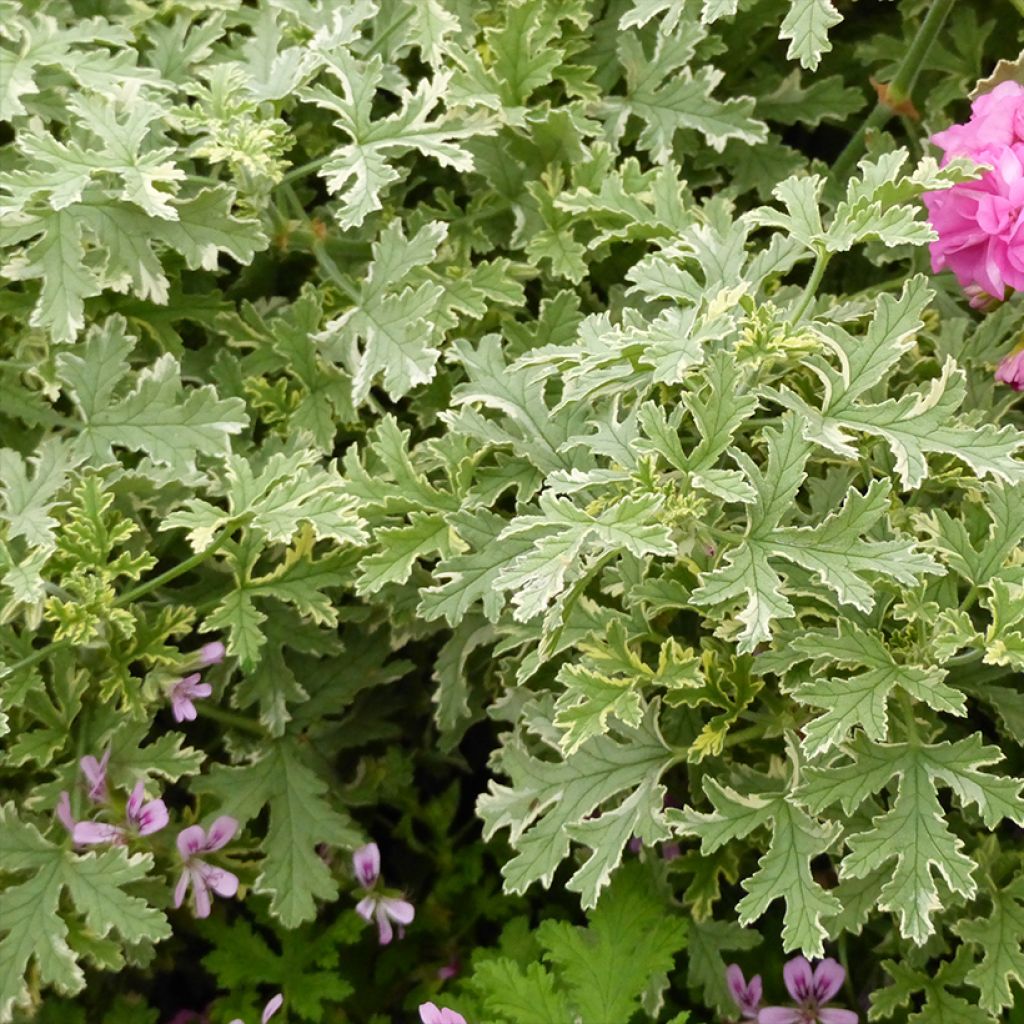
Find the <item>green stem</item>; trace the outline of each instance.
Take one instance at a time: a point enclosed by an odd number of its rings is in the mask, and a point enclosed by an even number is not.
[[[315,159],[293,168],[282,176],[276,187],[281,187],[286,186],[297,180],[304,178],[313,171],[317,170],[331,159],[334,153],[329,153]]]
[[[980,590],[978,585],[972,585],[965,596],[960,606],[961,610],[967,611],[974,605],[980,594]]]
[[[723,747],[732,747],[746,742],[752,740],[763,739],[765,730],[764,725],[752,725],[741,729],[729,731],[723,742]]]
[[[833,254],[825,250],[819,250],[811,274],[798,305],[791,318],[791,323],[798,323],[812,302]]]
[[[925,59],[954,5],[955,0],[934,0],[888,87],[888,102],[879,101],[834,163],[828,179],[830,185],[842,184],[851,173],[863,151],[867,137],[870,133],[883,127],[893,115],[893,107],[908,99]]]
[[[197,702],[196,709],[201,716],[220,723],[258,736],[265,737],[267,733],[263,725],[252,719],[240,714],[206,702]]]
[[[135,601],[163,585],[191,571],[205,561],[212,554],[226,543],[234,532],[237,524],[229,523],[217,538],[206,548],[158,576],[121,595],[115,602],[114,607],[122,607]]]
[[[322,271],[352,302],[358,304],[360,300],[359,294],[345,278],[327,251],[323,242],[319,240],[308,215],[291,185],[282,183],[281,191],[297,219],[309,230],[312,241],[312,250]]]

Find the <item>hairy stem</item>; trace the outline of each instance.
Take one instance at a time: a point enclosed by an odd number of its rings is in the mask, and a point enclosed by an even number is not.
[[[812,271],[796,309],[792,315],[791,320],[794,324],[800,321],[807,309],[811,304],[833,254],[823,249],[818,251]]]
[[[954,6],[955,0],[934,0],[892,79],[888,84],[887,101],[879,101],[834,163],[829,178],[829,186],[838,186],[850,175],[864,149],[867,136],[885,125],[895,113],[893,108],[908,99],[926,57]]]
[[[261,723],[239,713],[205,702],[197,702],[196,709],[201,716],[239,730],[263,737],[267,736],[267,731]]]

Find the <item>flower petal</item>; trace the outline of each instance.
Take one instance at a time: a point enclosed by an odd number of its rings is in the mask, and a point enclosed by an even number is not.
[[[165,827],[169,821],[167,809],[162,799],[156,799],[144,805],[136,820],[137,827],[140,835],[147,835],[155,833]]]
[[[128,799],[126,807],[126,817],[130,824],[137,824],[145,796],[143,780],[139,780],[134,787]]]
[[[204,851],[214,851],[221,848],[231,841],[238,829],[238,821],[233,817],[225,815],[217,818],[210,827],[204,847]]]
[[[192,871],[194,903],[194,913],[197,918],[205,918],[209,916],[211,911],[211,901],[210,892],[203,877],[199,873]]]
[[[411,923],[415,916],[415,907],[407,901],[401,899],[385,897],[380,900],[381,905],[388,916],[397,923],[404,925]]]
[[[176,841],[180,856],[186,861],[205,848],[206,838],[205,832],[200,825],[192,825],[179,832]]]
[[[214,641],[204,644],[199,650],[197,656],[197,661],[199,665],[204,667],[220,663],[224,659],[226,652],[225,645],[219,641]]]
[[[238,890],[239,882],[238,877],[228,870],[212,866],[200,861],[198,863],[201,876],[205,885],[219,896],[229,898],[235,896]]]
[[[184,900],[188,887],[191,876],[189,871],[186,868],[182,873],[175,888],[173,899],[173,906],[176,908],[180,907]]]
[[[352,858],[354,872],[359,883],[364,888],[371,888],[379,877],[380,867],[380,858],[379,849],[376,843],[372,842],[356,850]]]
[[[813,974],[809,963],[805,957],[800,955],[785,963],[783,970],[783,974],[786,987],[791,997],[798,1002],[806,1001],[812,992]]]
[[[379,902],[375,909],[375,918],[378,928],[380,945],[387,945],[393,940],[393,929],[385,909]]]
[[[825,1003],[831,1000],[840,989],[845,978],[845,969],[835,960],[831,958],[825,958],[815,968],[813,974],[813,994],[818,1003]]]
[[[426,1002],[418,1007],[421,1024],[441,1024],[441,1010],[432,1002]]]
[[[742,970],[738,964],[729,964],[726,970],[726,980],[731,996],[738,1006],[742,1007],[747,997],[747,985]]]
[[[71,808],[69,792],[65,791],[61,791],[55,812],[56,816],[60,822],[69,833],[73,833],[75,823]]]
[[[818,1010],[819,1021],[823,1024],[858,1024],[859,1018],[855,1012],[849,1010],[837,1008],[823,1008]]]
[[[270,1000],[266,1005],[261,1016],[261,1024],[266,1024],[273,1015],[280,1009],[283,1004],[283,994],[279,993]]]
[[[74,842],[83,845],[87,845],[103,843],[119,843],[123,838],[123,829],[115,825],[91,821],[82,821],[75,824],[72,835]]]
[[[355,911],[369,923],[373,918],[377,903],[376,897],[371,895],[363,898],[355,907]]]
[[[779,1007],[768,1007],[759,1011],[756,1020],[758,1024],[800,1024],[802,1015],[800,1010],[795,1008]]]

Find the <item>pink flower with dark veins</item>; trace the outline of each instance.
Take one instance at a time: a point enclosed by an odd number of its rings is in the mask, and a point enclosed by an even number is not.
[[[193,673],[177,681],[171,689],[170,694],[173,716],[177,722],[188,721],[194,721],[198,715],[193,700],[207,698],[212,695],[212,688],[209,684],[201,682],[201,677],[199,673]]]
[[[824,959],[813,968],[803,956],[798,956],[786,963],[783,969],[785,984],[790,995],[798,1005],[791,1007],[767,1007],[759,1011],[756,1019],[759,1024],[857,1024],[859,1017],[854,1011],[824,1006],[838,993],[845,979],[845,969],[832,958]]]
[[[126,825],[119,825],[93,821],[81,821],[74,824],[72,833],[75,843],[83,845],[110,843],[117,845],[125,845],[129,836],[133,834],[143,836],[157,832],[168,824],[169,816],[164,802],[158,798],[145,803],[144,783],[140,780],[133,789],[126,806]]]
[[[762,998],[762,981],[760,975],[756,975],[747,983],[740,967],[736,964],[729,964],[726,973],[726,979],[730,994],[745,1020],[757,1020],[759,1010]]]
[[[377,891],[380,869],[380,858],[379,849],[375,843],[369,843],[353,853],[353,869],[357,880],[364,890],[370,890],[356,906],[356,912],[367,921],[376,921],[380,945],[388,945],[394,937],[393,922],[399,926],[399,938],[404,934],[404,925],[411,923],[415,915],[415,908],[406,900]]]
[[[222,848],[234,837],[238,827],[237,820],[229,816],[221,816],[214,821],[207,833],[200,825],[193,825],[181,831],[177,838],[177,845],[184,867],[174,893],[174,906],[180,908],[190,884],[193,890],[195,916],[201,918],[209,916],[211,909],[210,891],[222,897],[232,897],[238,892],[239,880],[232,872],[211,865],[201,858],[200,854],[213,852]]]

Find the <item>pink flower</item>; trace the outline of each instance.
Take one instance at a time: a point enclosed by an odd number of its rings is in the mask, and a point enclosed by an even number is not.
[[[461,970],[461,963],[457,956],[453,956],[448,963],[437,969],[436,976],[439,980],[444,981],[450,980],[458,976]]]
[[[419,1013],[422,1024],[467,1024],[465,1018],[456,1011],[446,1008],[436,1006],[433,1002],[427,1002],[419,1006]]]
[[[353,855],[353,868],[359,884],[365,889],[373,887],[379,877],[380,869],[380,858],[379,849],[376,843],[371,842],[355,851]]]
[[[798,956],[784,965],[783,974],[788,992],[798,1005],[794,1007],[769,1007],[759,1010],[756,1019],[759,1024],[858,1024],[858,1015],[852,1011],[827,1007],[823,1005],[833,998],[842,986],[845,976],[845,969],[832,958],[823,959],[812,971],[811,964],[802,956]]]
[[[376,920],[379,934],[379,944],[384,945],[390,944],[394,936],[392,921],[399,925],[399,938],[403,935],[403,926],[411,923],[415,915],[415,909],[411,903],[402,899],[378,894],[369,894],[356,905],[356,912],[367,921]]]
[[[107,799],[106,771],[110,756],[110,748],[109,746],[98,761],[93,755],[87,755],[80,760],[80,768],[88,783],[87,795],[93,803],[105,803]]]
[[[736,964],[729,964],[726,973],[726,979],[731,996],[738,1007],[744,1019],[757,1020],[760,1005],[762,997],[762,983],[760,975],[756,975],[747,983],[740,967]]]
[[[177,722],[187,721],[195,721],[197,714],[193,699],[208,698],[212,693],[212,688],[209,684],[200,682],[201,677],[199,673],[192,673],[178,681],[170,690],[170,695],[173,716]]]
[[[275,1013],[280,1009],[283,1004],[283,995],[280,993],[270,999],[266,1005],[261,1016],[261,1024],[266,1024]],[[245,1024],[240,1019],[236,1018],[229,1024]]]
[[[392,941],[394,934],[392,921],[399,925],[399,938],[403,935],[403,926],[411,923],[415,915],[415,909],[412,904],[405,900],[374,891],[368,893],[356,906],[356,912],[367,921],[377,921],[380,945],[387,945]],[[364,890],[374,889],[379,881],[380,863],[379,849],[375,843],[369,843],[353,853],[353,869],[359,883]]]
[[[225,645],[219,641],[214,641],[203,645],[196,654],[193,664],[198,668],[208,667],[215,664],[222,662],[226,653]]]
[[[1018,83],[1008,81],[1000,84],[988,93],[978,97],[972,102],[972,113],[968,123],[961,125],[952,125],[947,129],[932,136],[931,141],[944,151],[943,164],[958,155],[975,156],[992,147],[1007,146],[1024,141],[1024,87]]]
[[[61,791],[57,805],[55,810],[55,814],[58,820],[73,838],[76,822],[73,816],[71,806],[69,793],[66,791]]]
[[[224,847],[234,836],[238,827],[237,820],[229,816],[221,816],[215,820],[207,833],[197,824],[180,831],[176,844],[185,867],[174,891],[174,906],[180,908],[190,884],[193,890],[196,917],[203,918],[209,916],[211,908],[210,890],[223,897],[233,897],[237,892],[239,884],[238,877],[229,871],[212,866],[197,855],[212,852]]]
[[[1008,385],[1017,391],[1024,391],[1024,349],[1018,349],[1002,359],[995,373],[995,380]]]
[[[979,180],[959,184],[945,191],[926,193],[922,197],[928,209],[930,222],[939,237],[929,245],[933,272],[949,268],[963,287],[981,289],[971,297],[973,303],[987,304],[992,298],[1002,301],[1006,296],[1006,288],[1024,289],[1024,142],[1008,146],[992,147],[970,156],[993,166]]]
[[[122,826],[93,821],[82,821],[74,824],[72,834],[75,843],[85,845],[109,842],[118,845],[125,845],[129,834],[148,835],[159,831],[168,824],[168,812],[162,799],[155,799],[144,804],[144,783],[140,780],[133,789],[126,806],[126,825]]]

